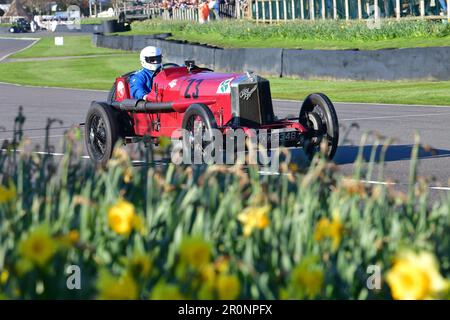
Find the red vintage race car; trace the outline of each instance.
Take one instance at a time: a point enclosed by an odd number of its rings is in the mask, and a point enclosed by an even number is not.
[[[242,74],[232,73],[217,73],[209,69],[196,66],[193,61],[186,61],[184,67],[171,63],[165,64],[156,70],[153,78],[152,91],[147,97],[147,101],[130,99],[129,79],[132,73],[117,78],[110,92],[106,102],[92,102],[85,121],[85,137],[87,150],[91,159],[98,164],[105,164],[111,156],[116,143],[120,140],[126,144],[138,141],[144,137],[150,137],[156,144],[161,136],[172,137],[175,131],[181,129],[192,133],[200,125],[203,130],[217,129],[224,133],[231,129],[254,130],[266,129],[269,133],[277,131],[280,144],[286,146],[303,147],[307,155],[312,157],[323,140],[328,142],[327,156],[332,159],[338,146],[339,128],[336,112],[332,103],[324,94],[316,93],[307,96],[299,111],[298,117],[286,119],[277,119],[273,110],[269,81],[250,72]]]

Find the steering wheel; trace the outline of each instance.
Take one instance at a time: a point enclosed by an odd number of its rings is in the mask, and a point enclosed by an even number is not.
[[[166,63],[164,64],[163,64],[156,69],[153,74],[153,78],[160,72],[164,70],[167,67],[181,67],[178,64],[174,63]]]

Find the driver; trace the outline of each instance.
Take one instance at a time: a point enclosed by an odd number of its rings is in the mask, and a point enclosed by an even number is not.
[[[147,96],[150,92],[152,87],[152,82],[154,73],[161,65],[162,60],[161,49],[157,47],[152,46],[148,46],[143,49],[140,54],[140,61],[143,68],[132,75],[130,79],[130,90],[131,96],[135,99],[140,99],[147,100]]]

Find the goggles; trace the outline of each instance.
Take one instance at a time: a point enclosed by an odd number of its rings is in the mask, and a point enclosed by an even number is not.
[[[145,62],[151,64],[160,64],[162,61],[162,57],[160,54],[159,56],[145,57]]]

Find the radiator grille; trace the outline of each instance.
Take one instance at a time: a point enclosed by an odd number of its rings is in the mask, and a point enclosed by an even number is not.
[[[232,95],[233,111],[234,116],[238,118],[239,125],[244,126],[249,126],[251,127],[272,122],[274,118],[269,81],[258,76],[253,76],[251,79],[245,76],[233,83]]]

